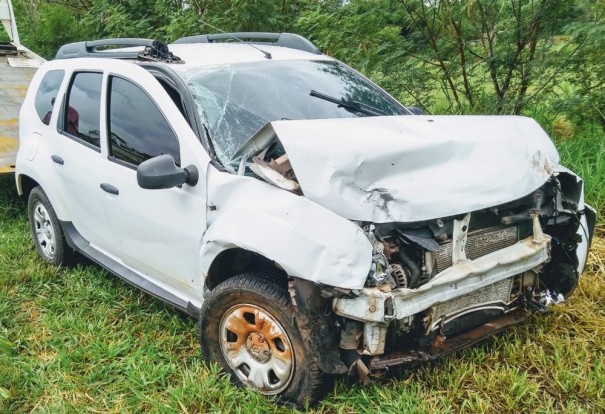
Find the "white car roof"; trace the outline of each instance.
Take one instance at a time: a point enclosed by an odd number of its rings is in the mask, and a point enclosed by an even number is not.
[[[332,57],[319,53],[314,53],[304,50],[265,43],[231,42],[207,43],[176,43],[167,45],[170,52],[176,57],[180,58],[181,62],[156,61],[155,63],[169,67],[184,77],[199,68],[207,68],[242,63],[280,61],[336,61]],[[143,46],[130,46],[96,51],[92,53],[87,49],[97,45],[87,45],[94,42],[78,42],[62,46],[55,61],[62,61],[76,59],[117,59],[127,62],[137,63],[149,62],[137,58],[138,53],[144,50]],[[149,41],[146,39],[115,39],[120,40]],[[112,44],[110,39],[108,44]]]
[[[178,72],[180,66],[186,70],[190,68],[240,63],[265,61],[270,60],[259,50],[255,49],[255,47],[271,54],[271,60],[312,60],[331,61],[336,60],[326,55],[310,53],[302,50],[264,44],[253,44],[247,43],[226,42],[222,43],[204,43],[170,44],[169,49],[174,55],[179,57],[185,62],[182,64],[166,64]]]

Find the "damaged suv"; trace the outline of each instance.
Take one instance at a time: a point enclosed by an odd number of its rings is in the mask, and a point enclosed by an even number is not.
[[[363,76],[320,51],[309,41],[293,34],[243,33],[193,36],[170,45],[143,39],[115,39],[63,45],[54,61],[45,63],[33,78],[21,114],[16,179],[19,193],[27,197],[30,226],[36,248],[43,260],[56,265],[68,263],[78,251],[125,280],[200,319],[200,343],[206,359],[218,362],[238,382],[263,394],[302,405],[321,398],[332,375],[356,372],[363,381],[392,367],[430,360],[471,344],[564,300],[576,287],[588,254],[596,212],[584,203],[582,179],[562,166],[550,138],[533,119],[513,116],[417,116]]]

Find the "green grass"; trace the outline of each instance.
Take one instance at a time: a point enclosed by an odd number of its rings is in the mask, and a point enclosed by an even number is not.
[[[562,163],[583,177],[585,181],[585,186],[586,200],[594,206],[603,218],[605,214],[605,133],[602,126],[596,125],[589,125],[578,131],[570,138],[556,140]]]
[[[93,265],[81,265],[75,268],[56,269],[38,260],[29,235],[24,203],[16,197],[12,176],[0,176],[0,413],[148,412],[179,413],[227,412],[242,413],[293,412],[249,391],[234,387],[215,366],[207,366],[201,361],[194,321]],[[530,412],[550,413],[605,412],[605,239],[596,239],[588,270],[572,298],[544,317],[536,317],[478,345],[433,363],[377,380],[368,387],[339,381],[334,391],[312,411],[318,413],[405,413],[490,412],[507,413]],[[597,159],[587,148],[587,159]],[[593,168],[586,160],[586,168]]]

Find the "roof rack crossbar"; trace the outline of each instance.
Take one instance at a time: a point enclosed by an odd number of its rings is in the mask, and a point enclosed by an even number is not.
[[[139,51],[126,51],[98,50],[96,48],[114,46],[140,46],[151,47],[154,41],[149,39],[135,38],[117,38],[113,39],[105,39],[90,41],[85,41],[70,43],[62,46],[57,53],[55,59],[63,59],[87,57],[121,58],[126,59],[137,59],[140,53]]]
[[[214,43],[218,41],[233,41],[235,38],[244,42],[257,44],[270,43],[273,45],[300,50],[315,54],[321,54],[321,51],[309,40],[297,34],[285,33],[253,32],[237,32],[235,33],[227,33],[205,34],[180,38],[173,43]]]

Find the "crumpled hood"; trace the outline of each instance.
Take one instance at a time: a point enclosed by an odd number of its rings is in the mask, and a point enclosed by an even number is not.
[[[287,121],[274,121],[270,126],[283,145],[288,155],[304,196],[348,219],[379,223],[392,222],[413,222],[455,215],[493,206],[523,197],[538,188],[548,179],[560,159],[552,142],[537,122],[530,118],[515,116],[385,116],[339,119]]]

